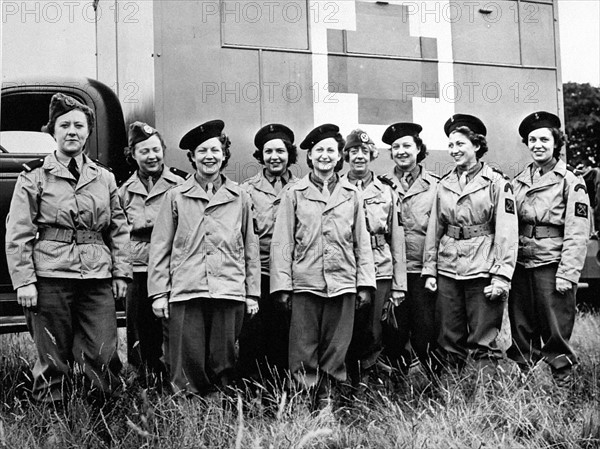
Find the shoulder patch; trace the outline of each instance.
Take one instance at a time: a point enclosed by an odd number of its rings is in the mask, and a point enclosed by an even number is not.
[[[378,175],[377,178],[383,183],[391,187],[395,190],[397,189],[397,187],[393,179],[392,179],[386,174],[382,174],[384,175]]]
[[[586,185],[581,183],[579,183],[575,186],[574,191],[576,192],[582,189],[583,189],[586,194],[588,193]]]
[[[171,172],[172,173],[184,179],[184,180],[189,178],[192,175],[188,173],[175,167],[170,167],[169,169]]]
[[[39,158],[32,160],[22,164],[23,169],[27,172],[30,172],[37,168],[41,167],[44,163],[45,158]]]
[[[574,214],[576,217],[587,218],[588,216],[588,205],[584,203],[576,202],[575,205]]]
[[[96,159],[92,159],[90,158],[94,163],[100,167],[105,169],[111,172],[113,171],[112,168],[104,164],[98,160]]]
[[[513,188],[511,183],[507,181],[504,188],[504,192],[508,192],[510,189],[511,193],[514,193]]]
[[[509,214],[515,214],[515,207],[514,202],[513,200],[509,198],[505,198],[505,212]]]

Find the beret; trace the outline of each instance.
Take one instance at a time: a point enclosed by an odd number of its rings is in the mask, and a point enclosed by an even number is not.
[[[309,150],[313,148],[317,143],[323,140],[328,138],[337,136],[339,133],[339,127],[333,124],[324,124],[317,127],[310,131],[306,137],[300,145],[301,149]]]
[[[480,134],[486,137],[487,129],[482,121],[478,118],[474,116],[466,114],[455,114],[446,122],[444,126],[444,131],[448,137],[452,131],[459,127],[465,126],[475,133]]]
[[[128,136],[128,146],[133,149],[134,146],[138,143],[146,140],[153,135],[157,133],[157,131],[146,123],[138,121],[135,121],[129,125]]]
[[[270,124],[263,127],[256,133],[254,141],[255,146],[260,150],[262,150],[265,143],[271,140],[276,139],[280,139],[289,142],[290,144],[294,142],[295,136],[291,129],[281,124],[275,124]]]
[[[383,135],[382,140],[385,144],[391,145],[398,139],[405,136],[410,135],[412,136],[417,135],[422,131],[422,126],[418,124],[405,122],[401,122],[390,125],[386,130]]]
[[[49,108],[49,123],[42,129],[47,132],[52,132],[53,130],[49,129],[51,122],[55,121],[57,117],[61,116],[75,109],[80,110],[85,113],[91,114],[92,118],[94,118],[94,113],[92,109],[70,96],[65,95],[61,93],[57,93],[52,96]]]
[[[375,144],[368,135],[367,133],[359,129],[355,129],[347,137],[345,147],[344,145],[344,150],[355,147],[359,146],[362,144]]]
[[[561,126],[561,122],[558,116],[546,111],[539,111],[526,116],[519,126],[519,133],[522,138],[526,139],[531,131],[541,128],[555,128],[559,129]]]
[[[179,147],[184,150],[193,150],[205,141],[215,137],[220,137],[225,125],[222,120],[213,120],[204,123],[191,130],[184,135],[179,143]]]

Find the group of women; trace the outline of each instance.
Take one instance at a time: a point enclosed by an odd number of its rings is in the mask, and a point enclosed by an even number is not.
[[[165,144],[158,130],[138,121],[130,125],[126,156],[138,169],[118,190],[113,175],[84,155],[85,143],[94,125],[94,112],[74,99],[57,93],[52,100],[47,131],[57,140],[57,151],[29,167],[19,176],[8,217],[6,243],[10,272],[38,351],[33,397],[41,401],[60,401],[68,387],[74,362],[82,366],[92,390],[108,396],[120,385],[114,300],[127,296],[128,361],[139,370],[169,377],[175,392],[208,395],[242,378],[270,382],[288,372],[300,386],[312,392],[313,406],[318,409],[330,403],[332,384],[350,379],[352,386],[368,384],[382,355],[406,373],[415,353],[427,375],[435,377],[443,370],[462,369],[470,356],[482,372],[491,376],[502,353],[495,342],[502,323],[504,303],[507,299],[513,342],[507,354],[525,372],[544,359],[559,385],[566,385],[577,360],[569,343],[575,315],[575,291],[583,263],[589,231],[589,201],[583,180],[571,173],[559,156],[564,140],[558,117],[542,110],[526,117],[518,130],[533,160],[512,182],[481,159],[487,151],[486,126],[476,117],[457,113],[445,123],[449,153],[456,166],[441,178],[421,165],[427,154],[418,123],[394,123],[381,136],[395,165],[393,173],[377,176],[369,165],[379,154],[369,134],[357,128],[344,139],[336,125],[326,123],[310,131],[300,144],[311,172],[299,180],[288,169],[298,158],[294,132],[282,124],[267,124],[256,133],[254,155],[263,170],[239,185],[222,174],[231,156],[231,143],[220,119],[206,122],[188,132],[178,144],[187,154],[195,173],[190,176],[164,165]],[[344,160],[350,166],[346,174],[339,176]]]

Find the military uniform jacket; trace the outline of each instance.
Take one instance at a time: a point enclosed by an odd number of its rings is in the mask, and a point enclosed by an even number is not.
[[[405,240],[407,267],[408,273],[421,273],[423,266],[423,256],[425,240],[430,214],[435,198],[439,178],[421,166],[420,174],[414,181],[406,193],[393,173],[385,177],[393,183],[395,192],[399,198],[399,208],[405,235]]]
[[[21,173],[16,184],[7,218],[6,251],[10,275],[15,289],[36,282],[37,276],[59,278],[91,279],[120,278],[132,278],[129,245],[129,226],[119,199],[114,175],[84,156],[77,186],[67,167],[61,164],[54,153],[45,157],[42,165],[29,172]],[[100,232],[105,243],[77,244],[38,239],[38,230],[44,228],[63,228],[67,230],[82,230]]]
[[[528,268],[554,263],[559,264],[556,276],[577,284],[584,263],[590,229],[589,214],[589,200],[583,180],[569,171],[563,161],[559,160],[553,169],[543,175],[534,186],[531,182],[531,164],[513,180],[517,211],[521,226],[525,224],[555,226],[563,229],[564,236],[538,239],[521,235],[519,239],[518,263]]]
[[[265,176],[262,169],[258,174],[246,180],[241,187],[245,189],[251,197],[254,205],[254,214],[256,227],[255,231],[258,236],[260,244],[261,271],[263,275],[269,275],[270,249],[277,211],[282,197],[287,188],[299,180],[290,172],[288,172],[290,177],[285,187],[277,194],[274,188]]]
[[[248,297],[258,298],[260,294],[260,264],[258,239],[253,230],[252,202],[250,196],[236,183],[223,176],[223,184],[210,200],[193,175],[180,185],[169,190],[165,195],[152,233],[148,274],[148,297],[168,293],[171,302],[188,300],[201,297],[244,301]]]
[[[306,292],[325,297],[333,297],[347,293],[357,293],[357,287],[376,288],[375,272],[369,234],[366,228],[364,212],[358,196],[357,188],[344,179],[340,179],[331,195],[328,199],[314,186],[307,175],[287,190],[280,205],[274,231],[271,249],[270,289],[271,293],[283,291]]]
[[[119,189],[119,195],[124,209],[131,226],[131,234],[142,231],[151,232],[156,220],[162,200],[163,200],[167,191],[183,182],[181,177],[171,172],[167,166],[164,166],[161,175],[152,189],[152,191],[148,193],[145,186],[140,179],[137,170]],[[131,253],[133,265],[134,272],[146,272],[148,263],[150,243],[143,241],[131,241]]]
[[[425,246],[423,275],[435,276],[439,273],[455,279],[466,279],[493,276],[503,278],[504,281],[510,281],[515,267],[518,247],[518,225],[512,188],[510,183],[503,175],[484,163],[482,168],[461,192],[456,169],[441,179],[430,218],[426,237]],[[463,227],[487,224],[491,227],[492,233],[464,239],[456,239],[446,234],[447,225]]]
[[[384,237],[383,241],[372,247],[376,275],[376,279],[392,279],[392,290],[401,291],[407,291],[406,261],[405,242],[404,230],[399,219],[399,205],[391,187],[380,181],[377,177],[373,176],[373,181],[363,190],[358,190],[359,198],[362,203],[366,218],[366,225],[372,239],[377,236]]]

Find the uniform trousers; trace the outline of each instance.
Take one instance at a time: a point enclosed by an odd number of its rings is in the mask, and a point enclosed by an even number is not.
[[[189,300],[170,303],[169,334],[169,351],[171,379],[176,391],[180,390],[196,394],[206,394],[218,387],[226,387],[233,379],[236,357],[235,345],[242,326],[245,310],[245,303],[241,301],[209,298],[196,298]]]
[[[386,336],[385,340],[386,354],[394,364],[404,372],[409,370],[412,359],[410,348],[413,349],[427,374],[432,374],[435,370],[433,352],[435,348],[438,334],[438,327],[435,321],[436,294],[425,289],[425,278],[418,273],[407,273],[407,290],[405,300],[394,310],[398,324],[398,329],[394,330],[386,326]]]
[[[146,372],[158,374],[163,373],[165,369],[161,359],[162,355],[163,329],[162,319],[156,317],[152,310],[152,301],[148,299],[147,286],[148,277],[146,272],[133,272],[133,282],[129,284],[127,292],[126,303],[127,337],[127,352],[129,364],[142,373]]]
[[[303,292],[292,294],[292,309],[289,342],[289,364],[290,370],[295,379],[304,387],[313,387],[320,383],[321,377],[325,376],[340,381],[346,380],[345,359],[352,336],[356,298],[356,294],[345,294],[334,297],[323,297]]]
[[[74,279],[37,277],[38,301],[37,308],[26,308],[25,313],[29,330],[35,342],[38,358],[33,369],[34,382],[33,389],[33,399],[45,402],[63,401],[71,383],[67,377],[75,362],[89,381],[88,387],[92,394],[111,395],[121,384],[118,374],[122,367],[117,351],[117,328],[115,302],[113,296],[111,279]]]
[[[556,274],[558,267],[558,263],[554,263],[533,268],[526,268],[518,263],[512,280],[512,286],[509,298],[509,314],[513,344],[507,352],[508,356],[524,368],[528,365],[533,364],[542,359],[549,364],[554,372],[563,369],[568,368],[577,363],[577,358],[569,343],[574,325],[576,310],[575,287],[563,294],[556,291]]]
[[[347,362],[349,374],[352,381],[356,383],[361,381],[361,376],[374,366],[382,350],[383,345],[381,317],[385,301],[390,297],[391,289],[391,279],[377,279],[377,289],[373,296],[373,300],[370,305],[362,307],[355,312],[353,331],[350,345],[347,356]]]
[[[504,301],[491,301],[484,296],[484,288],[490,284],[490,278],[476,278],[465,280],[458,280],[442,275],[437,276],[438,294],[436,305],[436,319],[440,327],[437,341],[441,361],[449,368],[462,368],[469,354],[482,365],[495,364],[502,354],[496,343],[496,339],[501,329],[504,309]]]
[[[284,378],[284,371],[288,365],[289,313],[276,303],[274,299],[269,293],[270,279],[268,275],[261,275],[261,294],[258,313],[252,317],[246,316],[239,339],[238,376],[249,379],[270,379],[274,377]]]

